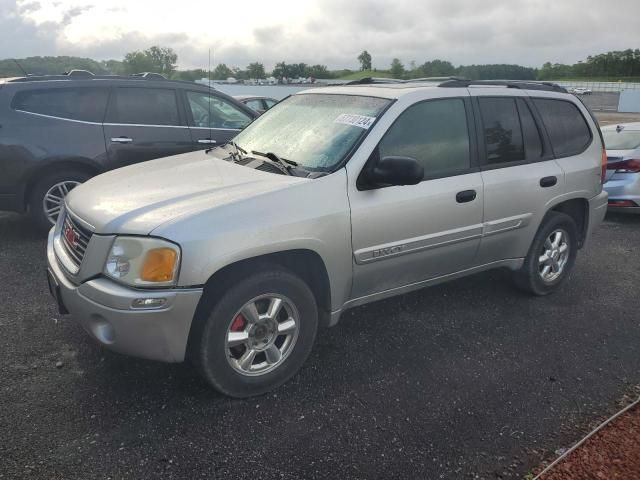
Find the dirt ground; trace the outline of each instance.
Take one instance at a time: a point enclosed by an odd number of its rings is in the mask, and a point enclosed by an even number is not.
[[[640,479],[640,406],[635,406],[614,420],[596,433],[583,444],[571,453],[544,475],[539,478],[542,480],[587,480]]]

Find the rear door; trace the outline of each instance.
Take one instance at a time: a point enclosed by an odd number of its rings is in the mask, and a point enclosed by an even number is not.
[[[541,220],[553,199],[564,192],[564,173],[554,159],[547,137],[536,116],[526,92],[515,91],[509,96],[495,95],[495,89],[469,88],[474,99],[484,192],[484,221],[483,236],[476,261],[480,265],[511,258],[521,258],[525,256]]]
[[[253,121],[254,116],[250,114],[236,104],[223,97],[219,96],[212,92],[194,91],[186,90],[184,94],[185,102],[193,150],[204,149],[216,145],[224,144],[236,135],[240,131]]]
[[[142,86],[118,87],[113,88],[104,126],[104,135],[111,168],[117,168],[136,163],[186,152],[192,150],[192,142],[188,126],[180,112],[176,90],[169,88],[150,88]]]
[[[465,269],[472,265],[479,244],[482,230],[483,192],[481,176],[475,165],[475,143],[469,133],[474,131],[469,98],[445,98],[418,102],[402,112],[386,132],[368,160],[374,163],[387,156],[406,156],[414,158],[423,165],[425,177],[420,184],[370,189],[362,189],[352,180],[349,187],[352,227],[352,240],[355,264],[352,297],[357,298],[401,287]]]

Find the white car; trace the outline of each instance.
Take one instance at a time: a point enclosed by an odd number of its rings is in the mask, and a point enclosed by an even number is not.
[[[582,87],[578,87],[571,89],[570,92],[577,95],[588,95],[592,94],[592,90]]]

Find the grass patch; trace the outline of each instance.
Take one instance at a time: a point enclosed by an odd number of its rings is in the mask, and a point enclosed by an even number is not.
[[[359,80],[363,78],[373,77],[384,78],[390,78],[391,74],[387,71],[379,70],[375,71],[371,70],[364,71],[359,71],[353,72],[343,76],[339,77],[340,80]]]

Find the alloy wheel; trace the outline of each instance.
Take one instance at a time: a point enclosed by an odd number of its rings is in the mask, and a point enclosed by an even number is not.
[[[240,374],[250,376],[256,376],[263,375],[275,369],[282,364],[292,351],[298,338],[299,328],[299,314],[294,304],[285,296],[277,294],[266,294],[254,298],[241,307],[230,321],[225,340],[226,357],[231,367]]]
[[[539,274],[544,282],[549,283],[555,280],[562,274],[569,259],[570,247],[568,234],[563,229],[556,229],[547,238],[544,243],[541,254],[538,259],[538,268]]]
[[[45,194],[42,202],[45,215],[51,224],[55,224],[63,204],[64,197],[74,188],[80,184],[80,182],[71,180],[67,180],[54,184]]]

